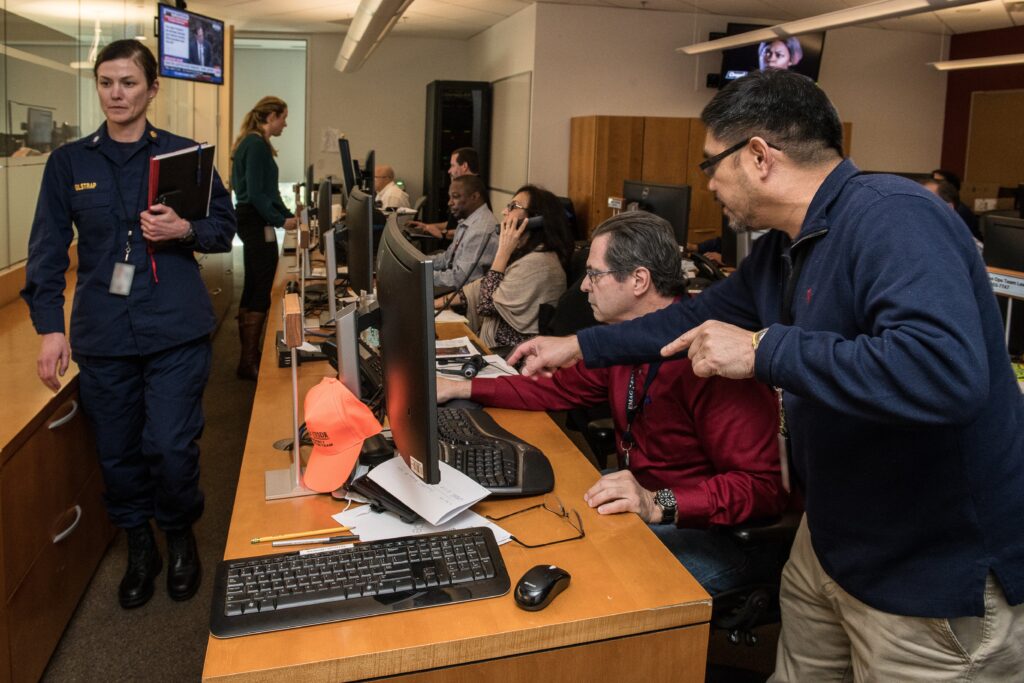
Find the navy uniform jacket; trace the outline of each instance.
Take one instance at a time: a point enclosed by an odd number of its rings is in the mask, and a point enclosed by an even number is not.
[[[64,291],[74,224],[78,237],[78,276],[71,318],[70,343],[75,354],[114,356],[150,354],[211,334],[215,326],[213,308],[193,252],[213,253],[230,251],[236,223],[228,194],[215,171],[208,218],[191,222],[197,241],[189,246],[175,242],[161,243],[154,250],[156,281],[141,231],[139,214],[147,208],[148,158],[196,144],[190,140],[152,127],[148,122],[140,147],[127,159],[102,125],[95,134],[56,149],[47,161],[30,237],[25,286],[21,294],[29,306],[33,324],[38,334],[64,332]],[[132,232],[129,262],[135,265],[134,280],[128,297],[108,293],[115,262],[123,261],[130,223]]]
[[[695,298],[629,322],[581,331],[579,340],[587,366],[632,363],[658,357],[661,346],[702,321],[713,318],[751,330],[769,328],[756,352],[755,377],[783,389],[795,471],[803,488],[812,544],[825,571],[846,591],[871,606],[890,613],[923,617],[983,616],[987,573],[996,575],[1011,605],[1024,604],[1024,401],[1009,363],[1000,315],[983,262],[958,217],[934,195],[913,182],[886,174],[863,175],[846,159],[819,186],[795,242],[776,230],[759,239],[736,273]],[[803,261],[789,312],[794,323],[786,324],[780,310],[790,262]]]

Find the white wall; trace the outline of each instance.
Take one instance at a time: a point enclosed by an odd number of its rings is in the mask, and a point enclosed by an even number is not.
[[[720,70],[719,53],[690,57],[674,51],[682,45],[707,39],[708,31],[723,31],[729,18],[677,13],[550,4],[538,4],[537,11],[530,160],[530,181],[544,184],[560,195],[567,191],[570,117],[586,115],[639,115],[696,117],[716,91],[705,87],[705,75]],[[946,78],[923,63],[934,60],[948,41],[942,36],[867,29],[843,29],[827,34],[819,82],[836,102],[843,120],[853,122],[852,156],[862,168],[874,170],[926,171],[939,165]]]
[[[362,160],[369,149],[375,149],[377,162],[393,165],[398,178],[405,180],[407,192],[413,200],[422,194],[426,111],[426,85],[433,80],[470,80],[472,69],[467,59],[468,41],[388,37],[359,71],[345,74],[336,71],[333,66],[344,36],[333,34],[314,34],[309,43],[309,129],[307,135],[307,158],[315,164],[317,177],[331,174],[340,177],[341,165],[338,151],[323,151],[321,144],[324,130],[332,127],[349,138],[353,157]]]
[[[300,182],[304,176],[306,100],[304,76],[306,72],[306,51],[296,50],[239,48],[235,51],[233,120],[231,130],[234,143],[244,117],[261,98],[268,95],[276,96],[288,103],[288,125],[280,137],[273,139],[272,143],[278,152],[277,160],[280,183]]]
[[[911,172],[927,172],[940,166],[947,77],[927,64],[948,56],[948,38],[931,34],[856,28],[847,28],[827,33],[819,82],[837,108],[842,120],[853,122],[851,157],[863,170]]]

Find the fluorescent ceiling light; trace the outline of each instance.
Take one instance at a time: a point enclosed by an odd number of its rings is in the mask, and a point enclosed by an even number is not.
[[[361,67],[414,0],[362,0],[354,16],[334,66],[340,72],[353,72]]]
[[[1014,54],[936,62],[929,63],[940,71],[1005,66],[1011,65],[1024,64],[1024,53]]]
[[[884,0],[803,19],[796,20],[757,30],[678,48],[677,51],[691,55],[738,47],[807,33],[827,30],[885,19],[911,15],[923,12],[937,11],[982,2],[987,0]]]

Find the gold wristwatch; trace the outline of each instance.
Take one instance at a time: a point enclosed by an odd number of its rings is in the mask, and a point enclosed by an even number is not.
[[[769,328],[765,328],[753,333],[752,338],[752,347],[755,352],[758,348],[760,343],[767,332]]]

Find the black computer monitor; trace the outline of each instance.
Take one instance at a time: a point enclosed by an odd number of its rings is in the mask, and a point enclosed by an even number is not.
[[[26,140],[26,147],[48,150],[52,140],[53,130],[53,113],[45,109],[31,107],[27,108]]]
[[[1003,215],[989,213],[983,215],[984,244],[983,255],[986,265],[994,267],[1024,272],[1024,219],[1003,212]],[[1018,300],[1014,305],[1007,345],[1011,355],[1024,354],[1024,305]],[[999,297],[999,305],[1005,322],[1007,307],[1006,297]]]
[[[990,266],[1014,270],[1024,272],[1024,220],[1015,216],[989,213],[983,215],[984,233],[985,240],[983,252],[985,263]]]
[[[314,179],[314,167],[311,163],[306,169],[304,189],[304,205],[308,207],[313,207]]]
[[[316,213],[320,234],[322,234],[331,227],[331,214],[332,192],[331,183],[329,178],[321,181],[318,188],[316,198]]]
[[[348,270],[350,287],[356,295],[362,291],[373,292],[373,258],[374,254],[373,241],[372,211],[373,205],[372,196],[357,188],[351,192],[348,202],[346,216],[346,223],[348,239],[347,248]]]
[[[371,195],[375,194],[374,178],[375,174],[375,150],[370,150],[367,155],[362,170],[362,181],[361,185],[365,192]]]
[[[652,213],[671,223],[678,244],[685,246],[687,241],[691,188],[686,185],[667,185],[628,180],[624,182],[623,193],[627,209],[634,208]],[[633,202],[637,207],[630,207]]]
[[[344,185],[343,194],[350,194],[355,187],[356,180],[349,143],[348,139],[342,137],[338,139]]]
[[[396,450],[413,472],[428,484],[440,483],[436,395],[436,361],[433,304],[433,269],[431,260],[411,244],[403,235],[396,221],[389,221],[383,233],[378,264],[378,298],[381,314],[380,336],[386,406]]]

